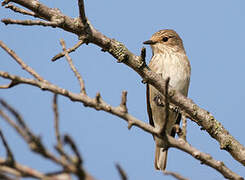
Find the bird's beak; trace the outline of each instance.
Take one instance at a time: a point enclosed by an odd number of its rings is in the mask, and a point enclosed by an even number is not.
[[[155,42],[151,40],[146,40],[148,41],[143,42],[143,44],[152,45],[156,43],[157,42]]]

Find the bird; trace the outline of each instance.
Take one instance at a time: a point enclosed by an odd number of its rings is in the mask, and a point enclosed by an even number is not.
[[[174,89],[182,94],[182,95],[187,96],[189,87],[191,72],[191,66],[185,51],[182,40],[178,34],[174,30],[168,29],[158,31],[153,34],[151,38],[142,44],[150,45],[152,50],[152,57],[148,65],[149,69],[154,72],[161,75],[163,79],[169,79],[169,85]],[[176,132],[173,130],[173,126],[180,123],[181,118],[181,114],[177,111],[169,110],[168,116],[168,120],[166,122],[165,115],[166,113],[165,108],[165,104],[164,97],[156,88],[151,85],[147,83],[146,86],[146,92],[147,108],[149,119],[149,123],[156,128],[161,129],[164,125],[166,128],[166,133],[174,137]],[[167,162],[168,148],[167,143],[162,139],[158,137],[153,135],[154,140],[156,145],[155,150],[155,156],[154,165],[156,170],[165,171]]]

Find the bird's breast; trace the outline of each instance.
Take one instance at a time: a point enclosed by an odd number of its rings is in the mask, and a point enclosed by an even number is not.
[[[170,77],[170,85],[175,89],[182,93],[183,95],[187,96],[189,83],[190,79],[190,66],[189,61],[185,53],[170,53],[172,54],[166,53],[156,53],[152,58],[149,64],[150,69],[155,72],[162,75],[162,76],[165,80],[168,77]]]

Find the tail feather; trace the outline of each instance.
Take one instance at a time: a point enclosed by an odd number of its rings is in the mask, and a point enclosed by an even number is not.
[[[155,156],[155,160],[154,165],[156,170],[160,170],[164,171],[166,169],[167,161],[167,155],[168,151],[156,146]]]

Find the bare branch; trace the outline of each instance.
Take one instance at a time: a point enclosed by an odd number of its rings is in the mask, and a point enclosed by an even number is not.
[[[63,57],[64,57],[66,52],[69,53],[73,52],[83,44],[84,44],[84,41],[83,40],[79,40],[77,44],[76,44],[72,47],[66,50],[67,51],[62,51],[62,52],[54,56],[54,57],[50,60],[55,61]]]
[[[23,69],[33,76],[34,77],[40,81],[44,81],[44,79],[30,67],[26,64],[25,64],[21,58],[19,58],[15,52],[9,48],[0,40],[0,45],[2,48],[4,50],[19,64],[22,68]]]
[[[27,129],[25,130],[30,131],[28,127],[25,123],[21,115],[12,107],[5,101],[2,99],[0,99],[0,104],[4,107],[13,115],[14,115],[14,116],[19,124],[20,126],[21,124],[22,128]]]
[[[35,136],[27,126],[23,120],[24,119],[20,120],[24,122],[20,123],[21,127],[19,126],[10,118],[1,110],[0,111],[0,116],[1,116],[16,130],[19,135],[21,135],[26,142],[29,146],[32,151],[37,153],[48,159],[49,159],[58,164],[61,164],[65,166],[67,165],[62,161],[56,157],[50,152],[46,149],[41,140],[38,136]],[[10,111],[13,115],[14,115],[14,113]],[[15,116],[18,117],[20,117],[20,115]],[[23,123],[25,125],[23,126]],[[18,119],[17,117],[16,119]]]
[[[67,133],[65,136],[64,134],[64,141],[65,143],[70,145],[71,148],[75,154],[77,159],[76,161],[77,167],[80,167],[82,165],[82,161],[83,162],[80,154],[77,147],[76,146],[76,145],[72,139]]]
[[[0,89],[6,89],[16,86],[14,85],[18,85],[18,83],[14,81],[12,81],[8,84],[6,85],[2,85],[1,84]]]
[[[55,116],[54,118],[55,122],[54,120],[55,124],[55,133],[57,142],[57,146],[58,148],[63,149],[62,147],[62,143],[59,130],[59,115],[58,111],[57,98],[57,94],[54,94],[53,101],[53,108],[54,116]]]
[[[9,4],[4,7],[7,8],[8,8],[15,12],[25,15],[27,15],[35,17],[41,18],[43,17],[41,17],[35,13],[30,11],[28,11],[24,9],[17,7],[11,4]]]
[[[81,20],[84,25],[88,24],[87,23],[87,19],[85,13],[84,1],[82,0],[78,0],[79,14]]]
[[[31,177],[39,179],[44,179],[46,178],[47,180],[51,180],[42,173],[36,170],[20,164],[16,162],[15,162],[14,166],[3,166],[1,165],[0,167],[0,171],[3,172],[7,173],[12,174],[15,176],[19,177],[22,176],[27,177]],[[7,160],[0,158],[0,164],[3,164]]]
[[[187,141],[186,137],[187,133],[187,120],[185,115],[183,113],[182,116],[182,134],[180,138],[181,138],[186,141]]]
[[[125,114],[126,113],[128,112],[126,102],[127,104],[127,91],[123,91],[122,93],[120,106],[119,106]]]
[[[17,133],[21,135],[25,141],[29,141],[29,137],[24,131],[23,129],[22,131],[22,127],[21,129],[11,118],[10,119],[8,115],[1,110],[0,111],[0,116],[2,116],[2,118],[6,120],[17,132]]]
[[[51,92],[65,96],[69,98],[73,101],[84,103],[84,105],[91,107],[96,108],[98,105],[96,100],[85,95],[77,94],[71,92],[67,90],[54,85],[50,83],[46,83],[34,80],[13,75],[10,74],[6,72],[0,71],[0,76],[7,79],[14,80],[18,81],[21,84],[27,84],[38,87],[38,88],[47,90]],[[105,102],[101,99],[100,106],[100,110],[102,110],[108,112],[117,116],[120,117],[128,122],[128,121],[132,122],[132,125],[137,124],[137,126],[148,132],[152,133],[153,131],[156,135],[158,132],[152,126],[141,121],[129,114],[121,111],[121,108],[111,106]]]
[[[65,41],[62,39],[61,38],[60,42],[63,48],[63,50],[65,54],[67,61],[69,64],[71,68],[78,80],[80,84],[80,93],[85,94],[86,94],[85,85],[83,80],[80,74],[77,70],[73,63],[71,58],[68,54],[67,50],[66,49]]]
[[[172,147],[174,147],[185,152],[189,154],[193,157],[198,160],[203,164],[204,164],[213,168],[222,174],[225,178],[230,179],[243,180],[243,177],[240,176],[233,172],[228,168],[227,168],[223,162],[219,161],[216,160],[211,157],[211,155],[204,153],[193,147],[185,141],[183,139],[179,139],[177,140],[169,135],[167,135],[168,137],[169,146]]]
[[[5,72],[0,71],[0,76],[1,76],[8,79],[15,80],[19,79],[18,80],[19,83],[30,84],[37,87],[41,88],[42,87],[52,92],[68,97],[74,101],[82,102],[83,103],[90,107],[94,108],[98,105],[96,100],[88,97],[89,96],[84,95],[76,94],[63,89],[49,83],[49,84],[34,80],[11,75]],[[170,136],[168,136],[168,140],[170,144],[170,148],[172,146],[184,151],[193,156],[197,159],[202,161],[205,164],[209,166],[214,168],[220,172],[226,177],[234,177],[236,178],[241,177],[230,170],[224,165],[223,164],[221,169],[220,166],[216,165],[221,163],[213,159],[209,160],[210,156],[203,153],[201,154],[203,155],[201,159],[196,156],[193,155],[193,152],[200,152],[195,149],[193,151],[193,148],[186,142],[181,143],[177,140]],[[105,103],[101,98],[100,103],[100,110],[102,110],[108,112],[117,116],[120,117],[128,122],[130,122],[131,126],[135,125],[145,131],[155,135],[161,138],[162,137],[160,133],[159,134],[159,130],[144,122],[139,120],[131,115],[127,113],[122,112],[120,107],[113,107]]]
[[[75,144],[71,138],[70,139],[69,135],[65,135],[64,141],[71,146],[71,148],[75,154],[76,155],[76,159],[71,159],[62,149],[62,153],[64,153],[65,160],[61,158],[61,159],[58,158],[47,149],[43,144],[40,138],[34,135],[31,131],[27,132],[27,128],[23,128],[19,126],[12,120],[1,110],[0,111],[0,116],[1,116],[21,135],[29,146],[32,151],[39,154],[40,155],[53,162],[60,165],[64,168],[65,174],[68,172],[77,175],[78,178],[82,180],[91,180],[94,178],[88,174],[82,167],[82,159]],[[22,176],[28,176],[35,177],[39,176],[38,179],[43,179],[44,177],[48,180],[54,179],[54,176],[51,176],[47,175],[47,177],[42,174],[32,175],[30,174],[34,173],[34,174],[38,173],[38,172],[29,168],[26,168],[27,171],[35,171],[28,174],[24,174],[25,168],[25,167],[16,163],[11,163],[15,165],[12,165],[9,163],[5,165],[7,166],[8,164],[8,171],[9,169],[13,171],[17,170],[21,175]],[[13,157],[11,156],[12,154],[5,140],[0,131],[0,136],[1,136],[6,149],[8,154],[8,158],[13,161]],[[16,110],[8,105],[11,110],[10,113],[16,113]],[[4,169],[1,166],[1,157],[0,159],[0,171]],[[58,104],[57,103],[54,97],[54,104]],[[55,111],[57,111],[57,107],[58,106],[54,107]],[[16,115],[16,117],[20,117],[20,115]],[[55,118],[58,118],[57,114]],[[69,159],[69,162],[65,161]],[[2,106],[5,107],[6,105]]]
[[[145,62],[146,52],[146,48],[144,47],[142,47],[141,52],[141,58],[143,62],[144,64]]]
[[[61,136],[59,130],[59,117],[57,101],[57,96],[59,95],[55,94],[54,93],[53,101],[53,105],[54,117],[55,115],[54,119],[55,137],[56,135],[57,145],[56,144],[55,148],[61,156],[63,158],[62,161],[67,161],[72,162],[72,160],[69,155],[66,154],[64,150],[63,145],[61,138]]]
[[[122,180],[127,180],[128,178],[126,173],[121,166],[117,163],[116,162],[116,167],[120,175],[121,179]]]
[[[162,172],[166,175],[169,175],[179,180],[189,180],[183,177],[179,174],[175,172],[167,171],[166,170]]]
[[[37,20],[22,20],[6,19],[2,19],[1,21],[6,25],[11,24],[15,24],[29,26],[37,25],[47,27],[45,26],[58,27],[60,24],[60,22],[52,22]]]
[[[14,164],[15,162],[15,160],[12,152],[9,147],[7,142],[1,130],[0,131],[0,136],[2,140],[2,141],[7,153],[7,159],[5,163],[6,164]]]

